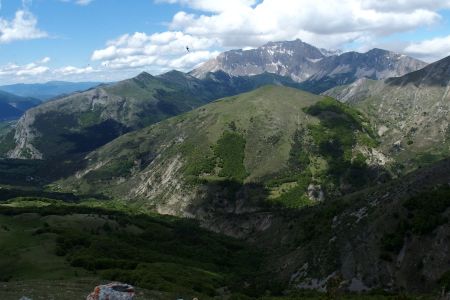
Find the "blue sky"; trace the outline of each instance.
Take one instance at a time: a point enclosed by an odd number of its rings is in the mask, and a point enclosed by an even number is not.
[[[51,80],[64,80],[81,81],[85,80],[106,81],[123,79],[134,75],[144,70],[156,74],[172,69],[187,71],[222,51],[234,48],[257,47],[269,41],[300,39],[324,48],[364,51],[374,47],[384,48],[416,57],[430,62],[450,54],[450,1],[440,0],[215,0],[2,0],[0,11],[0,84],[20,82],[41,82]],[[186,52],[185,45],[190,45],[191,53]]]

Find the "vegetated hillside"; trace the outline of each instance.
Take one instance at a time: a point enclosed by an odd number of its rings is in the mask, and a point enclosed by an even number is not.
[[[342,198],[335,199],[297,211],[272,212],[268,211],[238,215],[234,214],[217,214],[212,218],[205,220],[203,226],[213,230],[246,239],[268,251],[267,269],[276,271],[273,281],[284,282],[294,289],[315,289],[337,293],[343,290],[357,291],[378,290],[412,293],[430,293],[438,296],[443,290],[448,291],[450,287],[450,222],[450,160],[447,159],[386,184],[360,191]]]
[[[450,83],[450,57],[447,57],[424,68],[401,77],[388,79],[384,81],[360,80],[350,85],[333,89],[325,93],[364,112],[376,126],[382,142],[382,148],[402,164],[406,164],[407,168],[428,163],[446,157],[450,154],[450,96],[449,91]]]
[[[5,92],[0,91],[0,121],[10,120],[14,120],[20,118],[26,110],[39,104],[41,102],[35,98],[27,97],[22,97]]]
[[[122,136],[87,156],[82,169],[69,179],[58,182],[53,188],[73,191],[77,193],[102,193],[118,198],[140,203],[143,207],[167,214],[204,216],[217,211],[231,211],[238,213],[256,209],[266,205],[278,205],[288,207],[298,207],[314,204],[318,201],[355,190],[386,179],[384,166],[389,161],[384,155],[376,150],[377,142],[369,124],[360,113],[331,98],[318,96],[290,88],[274,86],[267,86],[251,92],[213,102],[195,110],[132,133]]]
[[[289,77],[300,83],[303,90],[320,93],[339,85],[349,84],[360,78],[383,79],[394,76],[400,76],[424,67],[426,63],[408,56],[380,49],[373,49],[365,53],[351,52],[342,53],[332,52],[317,48],[300,40],[293,41],[271,42],[255,49],[245,50],[233,50],[222,53],[217,57],[212,59],[189,73],[201,79],[209,72],[223,71],[234,76],[251,76],[267,72]]]
[[[13,146],[2,153],[11,158],[46,158],[64,155],[71,155],[88,152],[112,140],[123,133],[144,127],[164,119],[192,109],[218,98],[247,91],[268,83],[282,84],[293,86],[298,85],[290,79],[271,74],[262,74],[256,77],[232,77],[221,72],[209,74],[204,80],[200,80],[184,73],[173,71],[156,77],[147,73],[143,73],[134,78],[106,86],[100,86],[94,89],[45,103],[27,112],[18,123],[13,138],[9,135],[9,140],[2,142]]]
[[[44,83],[26,84],[22,83],[0,86],[0,90],[20,96],[25,97],[30,97],[44,101],[46,101],[59,96],[70,94],[75,92],[79,92],[84,91],[102,84],[101,82],[76,82],[54,81]]]
[[[98,199],[65,201],[40,197],[13,197],[0,201],[0,280],[2,287],[0,294],[1,299],[18,299],[5,297],[9,294],[30,297],[33,293],[36,299],[49,299],[55,297],[67,299],[81,299],[72,296],[73,290],[62,290],[59,283],[75,283],[82,280],[89,280],[90,286],[85,284],[84,298],[88,295],[96,285],[106,281],[122,281],[148,290],[139,290],[139,299],[173,299],[177,297],[209,299],[221,293],[219,288],[228,287],[221,292],[229,295],[242,293],[251,296],[261,295],[270,289],[269,277],[258,270],[264,256],[260,251],[239,240],[210,232],[200,228],[193,220],[138,214],[131,209]],[[47,285],[47,291],[35,292],[38,283]],[[21,287],[19,291],[8,291],[6,286],[14,286],[14,282]],[[53,295],[58,288],[59,295]]]
[[[346,247],[344,253],[356,259],[347,266],[348,273],[337,272],[329,277],[327,272],[340,264],[342,237],[345,231],[336,233],[337,237],[329,244],[331,213],[337,212],[337,228],[341,228],[347,218],[353,218],[351,211],[358,208],[359,202],[329,203],[308,210],[276,212],[269,218],[261,213],[223,215],[213,220],[217,223],[225,220],[228,226],[243,227],[251,243],[201,229],[195,221],[165,216],[139,214],[134,205],[122,205],[117,201],[53,194],[47,194],[1,189],[0,194],[0,252],[1,280],[0,298],[7,300],[25,296],[40,299],[63,298],[70,300],[83,298],[98,284],[113,281],[126,282],[135,285],[139,299],[164,300],[180,297],[187,299],[198,297],[202,299],[263,299],[267,300],[296,299],[364,299],[371,300],[398,299],[401,290],[395,278],[386,285],[387,290],[396,292],[391,294],[378,290],[363,294],[347,294],[348,289],[358,290],[365,286],[355,279],[348,281],[348,276],[363,276],[374,259],[371,250],[361,255],[368,245],[374,244],[390,250],[390,239],[373,240],[371,235],[366,245],[353,236],[356,229],[349,234],[354,249]],[[435,285],[426,278],[409,290],[407,299],[435,299],[439,291],[432,289],[450,285],[448,274],[444,272]],[[441,247],[442,256],[432,260],[438,248],[427,243],[423,251],[433,250],[424,254],[424,262],[418,271],[409,272],[404,286],[411,283],[410,279],[426,274],[431,266],[441,262],[449,251]],[[396,268],[388,266],[398,263],[389,259],[396,251],[388,250],[379,260],[387,267],[371,270],[369,279],[381,277],[382,281],[373,287],[383,286],[390,277],[382,273]],[[426,233],[419,236],[419,241],[410,244],[415,235],[409,235],[400,267],[409,266],[411,248],[427,237],[427,242],[434,237]],[[304,282],[311,282],[304,276],[321,276],[326,273],[327,283],[320,281],[314,286],[303,286]],[[370,216],[370,210],[357,223],[353,222],[355,228],[362,227]],[[433,272],[437,277],[449,266],[442,262]],[[254,219],[264,220],[264,231],[254,226]],[[405,205],[413,211],[418,205],[406,200]],[[300,289],[314,287],[327,293],[301,290]],[[413,221],[410,226],[415,229],[418,223]],[[306,254],[313,252],[317,260]],[[405,270],[399,269],[397,273],[406,274]],[[320,226],[313,226],[314,221]]]

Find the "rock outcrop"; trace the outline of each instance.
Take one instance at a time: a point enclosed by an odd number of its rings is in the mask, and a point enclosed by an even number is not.
[[[116,282],[107,284],[96,286],[93,292],[87,296],[86,300],[130,300],[134,299],[135,293],[134,287],[130,285]]]

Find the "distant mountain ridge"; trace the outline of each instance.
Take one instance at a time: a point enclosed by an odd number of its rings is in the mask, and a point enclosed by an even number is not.
[[[37,105],[41,103],[40,100],[29,97],[22,97],[9,93],[0,90],[0,121],[8,120],[12,120],[20,118],[26,110]]]
[[[54,81],[49,81],[51,82],[43,83],[26,84],[22,83],[9,85],[0,86],[0,90],[8,92],[19,96],[26,97],[31,97],[39,99],[45,101],[60,96],[70,94],[76,92],[80,92],[92,88],[102,84],[101,82],[76,82]]]
[[[289,77],[302,84],[302,89],[316,93],[323,92],[338,85],[349,84],[360,78],[381,79],[402,75],[422,68],[427,65],[425,62],[400,54],[376,48],[364,53],[353,52],[329,51],[317,48],[298,39],[293,41],[271,42],[255,49],[245,50],[233,50],[222,53],[217,57],[206,62],[189,73],[198,78],[203,78],[207,73],[221,70],[233,76],[251,76],[267,72]]]

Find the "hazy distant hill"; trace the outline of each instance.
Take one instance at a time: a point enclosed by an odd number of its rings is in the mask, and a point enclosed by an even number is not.
[[[19,96],[36,98],[45,101],[54,98],[58,96],[64,95],[86,90],[101,84],[100,82],[73,82],[55,81],[51,81],[46,83],[26,84],[21,83],[17,84],[0,86],[0,90],[8,92]]]
[[[12,120],[20,118],[26,110],[37,105],[42,102],[40,100],[29,97],[22,97],[15,95],[6,92],[0,91],[0,121],[8,120]]]

